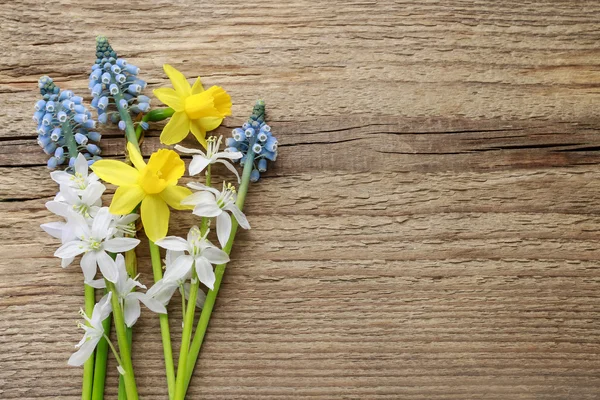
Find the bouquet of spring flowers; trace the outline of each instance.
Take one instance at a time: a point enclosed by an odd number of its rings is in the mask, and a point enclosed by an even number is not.
[[[250,230],[250,224],[243,211],[244,202],[251,182],[257,182],[270,161],[276,161],[278,143],[265,119],[265,103],[257,101],[249,119],[228,138],[207,136],[207,132],[216,129],[231,112],[231,98],[223,88],[215,85],[205,90],[199,77],[192,86],[183,75],[169,64],[163,67],[173,86],[153,90],[154,96],[168,107],[151,109],[151,98],[143,94],[147,83],[139,77],[139,69],[118,56],[104,36],[96,38],[96,58],[89,77],[92,113],[82,98],[69,90],[61,90],[47,75],[39,79],[39,87],[42,98],[36,102],[33,120],[37,123],[38,143],[49,157],[48,166],[59,190],[54,199],[46,203],[48,210],[60,217],[59,221],[42,224],[41,228],[61,242],[55,253],[64,268],[78,262],[82,270],[85,304],[81,310],[83,337],[68,360],[68,365],[83,366],[82,399],[103,399],[108,353],[114,355],[120,375],[119,399],[135,400],[139,397],[132,362],[132,329],[141,314],[141,304],[159,316],[169,399],[184,399],[190,382],[238,227]],[[102,159],[100,125],[115,126],[124,132],[127,160]],[[154,282],[148,288],[140,280],[135,250],[140,242],[138,234],[141,230],[148,237]],[[182,303],[183,325],[179,356],[176,360],[172,353],[170,323],[166,307],[174,298]],[[176,147],[159,149],[144,160],[139,146],[150,123],[169,119],[160,136],[161,143]],[[171,209],[189,213],[196,219],[185,238],[168,235]],[[204,179],[184,186],[179,182],[186,172],[186,166],[179,153],[191,156],[187,174]],[[226,182],[212,182],[212,168],[225,167],[233,178]],[[198,148],[188,148],[176,145],[190,134],[198,141]],[[104,202],[105,183],[115,186],[116,190],[109,204]],[[115,327],[116,339],[111,337],[111,324]],[[241,176],[235,163],[243,167]],[[200,317],[194,328],[197,313]]]

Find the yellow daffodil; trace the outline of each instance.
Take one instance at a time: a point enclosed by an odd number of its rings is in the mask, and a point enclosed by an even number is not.
[[[91,168],[101,179],[118,187],[114,195],[109,211],[113,214],[128,214],[141,202],[140,212],[142,221],[146,234],[150,240],[156,241],[167,235],[170,212],[168,206],[178,210],[190,208],[180,204],[182,199],[192,194],[188,188],[177,185],[178,180],[182,177],[185,171],[185,164],[174,150],[162,149],[152,154],[147,165],[134,145],[128,142],[127,147],[133,167],[123,162],[114,160],[100,160],[95,162]]]
[[[182,141],[190,131],[206,149],[206,132],[216,129],[225,117],[231,114],[231,99],[228,93],[222,88],[218,86],[212,86],[208,90],[204,90],[199,76],[193,86],[190,85],[183,74],[166,63],[163,67],[165,72],[171,81],[173,88],[161,88],[154,90],[155,97],[175,111],[170,120],[164,128],[161,134],[160,139],[163,144],[171,145]]]

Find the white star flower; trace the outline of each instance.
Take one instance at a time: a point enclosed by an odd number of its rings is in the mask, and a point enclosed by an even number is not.
[[[201,150],[191,149],[178,145],[174,148],[182,153],[193,154],[192,160],[189,166],[189,172],[191,176],[197,175],[205,169],[209,164],[220,163],[226,166],[229,170],[235,174],[240,183],[240,177],[236,169],[229,160],[237,160],[242,158],[243,154],[240,152],[232,152],[228,151],[218,152],[222,141],[222,135],[218,139],[212,135],[207,141],[207,152],[205,153]]]
[[[90,356],[105,333],[102,323],[110,314],[112,310],[110,301],[112,293],[107,293],[94,307],[91,317],[89,317],[81,310],[80,312],[84,319],[88,322],[90,326],[85,325],[80,323],[79,325],[85,332],[81,341],[75,346],[78,350],[68,359],[68,364],[72,366],[82,366]]]
[[[197,183],[189,183],[188,187],[199,191],[181,200],[181,205],[190,205],[194,206],[193,214],[203,217],[216,217],[217,234],[220,245],[224,247],[229,239],[232,226],[231,218],[227,211],[232,213],[241,227],[245,229],[251,229],[246,217],[240,210],[235,203],[237,199],[235,188],[230,184],[226,186],[223,182],[223,191],[221,192],[213,188]]]
[[[154,298],[147,293],[132,291],[135,287],[145,289],[147,287],[138,281],[138,277],[130,278],[126,270],[125,259],[122,254],[118,254],[115,259],[115,263],[118,273],[118,277],[115,283],[115,288],[122,306],[126,325],[131,328],[137,321],[141,313],[140,301],[152,311],[158,313],[167,313],[166,309],[160,301]],[[104,279],[91,281],[86,283],[95,288],[102,288],[106,287]]]
[[[139,214],[133,214],[117,215],[113,215],[113,220],[110,226],[115,229],[115,237],[135,236],[136,231],[135,222],[139,217]]]
[[[93,219],[91,229],[86,220],[81,215],[73,214],[67,224],[72,224],[76,238],[64,244],[55,252],[55,256],[63,259],[63,267],[69,265],[73,258],[80,254],[84,254],[80,263],[86,281],[93,281],[98,266],[104,278],[114,283],[118,280],[118,271],[114,261],[107,253],[107,251],[111,252],[118,253],[130,250],[137,246],[140,240],[132,238],[112,238],[114,231],[110,226],[112,220],[112,216],[109,212],[107,207],[102,207]]]
[[[100,207],[102,202],[101,197],[106,189],[104,185],[98,182],[94,182],[89,184],[84,190],[78,190],[66,185],[62,185],[58,194],[56,195],[54,200],[46,203],[47,209],[57,215],[67,218],[70,210],[73,210],[87,218],[92,217]]]
[[[171,275],[169,279],[174,282],[186,276],[194,266],[198,277],[201,282],[211,289],[214,289],[215,275],[211,264],[221,264],[229,262],[229,256],[223,251],[219,249],[207,240],[208,230],[204,236],[202,236],[199,228],[195,226],[190,229],[187,237],[187,241],[179,237],[171,236],[166,237],[157,241],[156,244],[168,250],[184,252],[188,253],[177,257],[173,263]]]
[[[65,186],[78,190],[85,190],[90,184],[98,182],[99,179],[93,171],[90,175],[88,172],[88,162],[80,152],[76,159],[74,167],[74,173],[72,174],[62,171],[54,171],[50,173],[51,178],[61,186]]]
[[[181,277],[181,270],[174,269],[175,261],[178,257],[184,255],[184,251],[175,251],[167,250],[165,261],[165,273],[162,279],[156,282],[146,293],[166,306],[170,301],[177,288],[183,288],[186,299],[189,298],[189,293],[190,283],[188,281],[191,277],[191,268],[186,274]],[[199,291],[197,296],[196,305],[201,308],[204,303],[206,295],[203,291]]]

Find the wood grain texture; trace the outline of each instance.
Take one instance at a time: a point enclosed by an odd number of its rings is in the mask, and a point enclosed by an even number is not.
[[[0,399],[78,398],[81,370],[65,364],[80,334],[75,324],[83,297],[78,267],[62,270],[52,254],[58,244],[39,230],[39,224],[53,219],[43,206],[57,190],[48,176],[30,119],[39,75],[49,74],[62,86],[88,95],[87,78],[96,34],[107,34],[115,50],[140,67],[151,89],[167,83],[160,65],[170,62],[191,78],[201,74],[206,85],[219,84],[228,90],[234,101],[233,115],[218,132],[224,134],[244,120],[256,98],[266,99],[270,121],[281,143],[279,160],[260,183],[251,188],[246,209],[253,229],[238,236],[188,398],[237,399],[574,399],[597,399],[600,391],[599,202],[600,4],[593,1],[315,1],[207,2],[130,1],[117,3],[69,0],[58,2],[14,1],[3,5],[0,21],[0,252]],[[158,319],[145,310],[135,329],[135,368],[142,399],[166,399]],[[107,129],[102,143],[105,157],[122,157],[124,141],[118,131]],[[172,232],[181,236],[196,219],[179,212],[172,220]],[[142,280],[150,283],[151,271],[145,242],[138,250]],[[160,146],[156,125],[141,147],[146,155]],[[111,362],[106,398],[116,398],[116,369]],[[174,339],[179,335],[180,310],[171,310]]]

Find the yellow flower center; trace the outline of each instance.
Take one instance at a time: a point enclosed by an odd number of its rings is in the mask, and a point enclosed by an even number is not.
[[[221,115],[215,107],[214,105],[213,98],[208,91],[203,92],[186,97],[184,107],[185,107],[185,111],[189,119],[197,119],[205,117],[217,117]]]
[[[138,183],[147,194],[157,194],[161,192],[168,186],[177,184],[178,179],[182,176],[185,171],[185,165],[177,153],[171,150],[161,149],[152,155],[148,163],[140,172]]]

